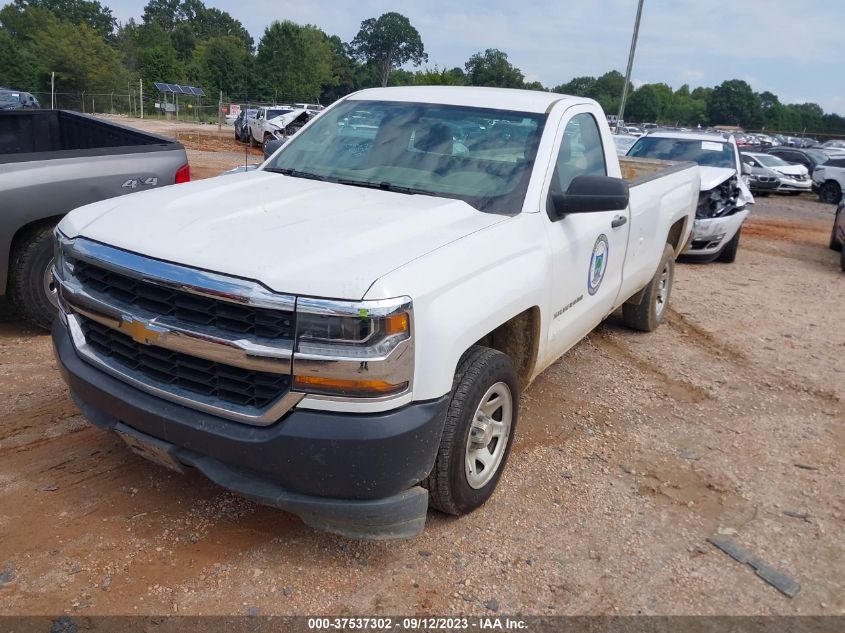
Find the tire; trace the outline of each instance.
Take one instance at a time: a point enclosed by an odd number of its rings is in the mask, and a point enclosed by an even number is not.
[[[510,452],[518,418],[518,382],[514,365],[508,356],[496,350],[474,345],[460,360],[454,378],[451,399],[447,412],[445,425],[433,470],[422,484],[428,489],[430,505],[444,513],[457,516],[467,514],[484,504],[493,493],[504,469]],[[487,426],[482,429],[476,422],[483,423],[481,406],[484,401],[500,408],[488,409]],[[490,464],[480,469],[481,463],[476,457],[490,455]],[[510,417],[508,429],[504,432],[502,424]],[[471,473],[468,465],[471,461],[475,470]],[[492,436],[497,430],[503,433],[498,437]],[[472,444],[471,436],[478,439]]]
[[[839,212],[838,210],[836,214],[835,214],[829,242],[829,249],[836,251],[841,251],[843,248],[843,244],[837,240],[836,235],[836,230],[839,218]]]
[[[654,277],[644,291],[639,304],[623,303],[623,321],[629,328],[647,332],[655,330],[660,324],[665,315],[671,292],[674,276],[675,250],[670,244],[666,244],[661,259]]]
[[[842,196],[842,189],[838,182],[830,179],[821,185],[818,192],[819,200],[824,203],[838,204]]]
[[[734,236],[722,249],[716,259],[716,261],[724,263],[732,263],[735,261],[740,239],[741,227]]]
[[[753,195],[763,197],[768,197],[772,194],[771,193],[770,191],[759,191],[755,193],[753,193]]]
[[[28,232],[18,240],[13,254],[9,272],[10,294],[13,303],[26,320],[37,327],[49,330],[56,315],[57,307],[55,296],[49,288],[52,278],[49,272],[52,268],[53,256],[53,226],[40,226]]]

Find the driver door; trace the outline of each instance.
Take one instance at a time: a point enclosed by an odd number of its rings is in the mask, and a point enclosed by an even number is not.
[[[629,209],[617,211],[604,211],[584,213],[572,213],[558,220],[549,219],[548,227],[553,263],[551,321],[549,331],[549,345],[556,355],[562,354],[596,326],[612,311],[620,289],[630,226]],[[549,204],[553,193],[565,193],[574,178],[583,175],[608,176],[601,132],[593,109],[588,106],[576,106],[566,111],[556,138],[557,158],[545,198]]]

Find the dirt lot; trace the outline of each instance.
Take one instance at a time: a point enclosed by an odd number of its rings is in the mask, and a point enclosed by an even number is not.
[[[225,492],[194,474],[175,476],[131,454],[115,436],[89,426],[71,402],[52,357],[49,337],[27,328],[3,305],[0,326],[0,612],[8,614],[281,614],[519,613],[528,614],[845,614],[845,429],[845,278],[826,245],[833,211],[812,199],[762,198],[746,227],[736,264],[679,265],[668,321],[654,334],[633,333],[611,318],[542,375],[521,399],[522,412],[511,462],[492,501],[473,515],[456,520],[431,512],[425,533],[411,542],[361,543],[312,531],[293,516],[257,505]],[[726,535],[801,583],[801,592],[791,600],[706,542],[707,536]],[[213,164],[198,150],[190,155],[195,175],[211,173],[232,156],[216,154]]]

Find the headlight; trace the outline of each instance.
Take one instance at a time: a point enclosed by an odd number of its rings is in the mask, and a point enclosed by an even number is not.
[[[297,299],[296,334],[293,369],[295,389],[309,393],[340,396],[369,397],[384,397],[398,394],[409,390],[413,369],[412,323],[412,303],[408,297],[393,300],[353,302],[307,299]]]

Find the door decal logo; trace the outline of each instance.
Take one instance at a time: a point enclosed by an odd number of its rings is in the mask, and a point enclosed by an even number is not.
[[[607,262],[609,254],[609,243],[606,235],[600,234],[595,243],[592,251],[588,273],[588,291],[590,295],[594,295],[598,291],[604,276],[607,266]]]

